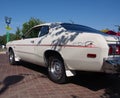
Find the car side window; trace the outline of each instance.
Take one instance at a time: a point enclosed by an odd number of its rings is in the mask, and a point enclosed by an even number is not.
[[[49,32],[49,26],[42,26],[39,33],[38,37],[40,37],[48,34]]]
[[[28,33],[26,37],[29,38],[37,38],[40,31],[40,27],[36,27],[32,29],[28,32]]]

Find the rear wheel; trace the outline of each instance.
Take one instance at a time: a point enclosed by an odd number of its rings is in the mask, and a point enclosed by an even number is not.
[[[48,66],[48,70],[49,78],[53,81],[57,83],[65,83],[66,81],[66,76],[65,71],[64,64],[62,60],[56,56],[51,56],[53,57],[50,57],[48,62],[49,62]]]
[[[11,65],[15,65],[16,64],[15,57],[13,50],[10,50],[9,53],[9,62]]]

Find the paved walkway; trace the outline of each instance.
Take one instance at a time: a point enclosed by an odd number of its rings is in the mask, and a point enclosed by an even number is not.
[[[67,84],[56,84],[51,81],[47,78],[47,70],[44,68],[40,67],[36,65],[25,63],[21,63],[21,65],[18,65],[12,66],[8,64],[8,59],[6,55],[4,54],[0,54],[0,94],[0,98],[120,98],[120,80],[118,77],[112,76],[108,76],[97,74],[89,74],[77,73],[80,74],[74,77],[70,78]]]

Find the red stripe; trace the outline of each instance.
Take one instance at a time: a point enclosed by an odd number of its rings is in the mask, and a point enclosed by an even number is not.
[[[51,46],[49,47],[53,46],[66,47],[73,47],[86,48],[99,48],[97,47],[86,46],[74,45],[56,45],[44,44],[39,45],[35,44],[36,45],[28,44],[14,44],[12,45],[8,45],[11,46]]]

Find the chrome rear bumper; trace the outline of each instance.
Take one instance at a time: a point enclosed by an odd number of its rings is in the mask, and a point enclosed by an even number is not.
[[[120,58],[118,57],[113,57],[115,58],[110,58],[104,59],[104,62],[102,67],[102,71],[106,73],[120,73]]]

